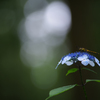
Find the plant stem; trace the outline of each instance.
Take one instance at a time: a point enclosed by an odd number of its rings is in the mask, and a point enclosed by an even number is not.
[[[87,97],[85,86],[83,82],[83,80],[81,71],[81,67],[82,66],[78,65],[79,66],[79,70],[81,81],[84,92],[86,100],[88,100]]]

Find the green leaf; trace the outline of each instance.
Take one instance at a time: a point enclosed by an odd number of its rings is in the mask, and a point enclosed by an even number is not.
[[[85,67],[81,68],[92,72],[96,74],[98,74],[96,72],[88,68]]]
[[[44,100],[50,99],[49,98],[62,93],[71,89],[75,87],[77,84],[73,84],[75,85],[70,85],[61,87],[54,89],[49,92],[49,97]]]
[[[87,79],[86,82],[87,83],[92,81],[99,82],[100,82],[100,80],[94,79]]]
[[[71,68],[73,69],[69,69],[66,75],[67,77],[68,74],[76,72],[78,69],[79,68]]]

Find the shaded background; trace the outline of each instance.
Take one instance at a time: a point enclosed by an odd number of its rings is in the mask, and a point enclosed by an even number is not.
[[[66,77],[65,75],[68,69],[76,66],[67,67],[66,65],[60,65],[56,71],[55,69],[56,65],[63,55],[65,55],[71,52],[78,51],[77,47],[84,47],[88,49],[100,52],[100,44],[99,46],[100,38],[99,40],[100,34],[100,30],[99,26],[100,22],[100,1],[98,0],[92,1],[86,0],[82,1],[78,0],[65,0],[61,1],[53,0],[11,0],[1,0],[0,3],[0,61],[0,100],[43,100],[48,97],[50,90],[59,87],[67,85],[76,83],[80,84],[80,80],[79,73],[77,72]],[[67,100],[65,99],[72,100],[85,100],[82,88],[80,87],[75,87],[75,88],[57,96],[50,98],[50,100]],[[100,84],[92,82],[86,85],[87,94],[89,100],[94,100],[94,99],[98,100],[100,97],[99,92],[100,94]],[[83,70],[84,81],[85,83],[85,79],[92,78],[100,79],[100,68],[97,64],[94,68],[88,67],[92,69],[98,73],[97,75],[87,71]],[[93,54],[99,59],[100,59],[100,55]]]

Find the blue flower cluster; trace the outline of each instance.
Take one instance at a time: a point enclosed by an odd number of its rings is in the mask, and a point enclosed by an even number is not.
[[[95,65],[95,63],[93,62],[95,62],[100,66],[99,60],[95,57],[94,56],[89,54],[90,53],[84,52],[76,52],[69,54],[63,57],[62,58],[58,63],[55,69],[57,69],[58,65],[61,64],[65,64],[69,66],[75,63],[77,63],[77,61],[80,61],[82,65],[83,64],[85,66],[87,66],[89,63],[93,68]]]

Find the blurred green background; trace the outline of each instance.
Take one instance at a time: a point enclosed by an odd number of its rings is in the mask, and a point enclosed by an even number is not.
[[[77,47],[83,47],[100,53],[100,23],[100,0],[83,0],[85,1],[77,0],[58,0],[60,1],[54,0],[15,0],[0,0],[0,58],[0,100],[45,100],[49,95],[49,90],[59,87],[77,83],[80,84],[80,78],[78,72],[71,74],[66,77],[67,70],[75,66],[68,67],[65,65],[60,65],[56,71],[55,68],[57,64],[61,57],[69,53],[73,52],[78,51]],[[50,100],[85,100],[83,92],[82,87],[75,87],[75,88],[59,95],[54,97],[50,98]],[[91,82],[86,85],[87,94],[89,100],[95,100],[93,99],[99,100],[100,96],[100,83]],[[83,70],[84,83],[86,78],[100,79],[100,68],[97,64],[94,68],[87,66],[91,69],[97,72],[97,75],[93,73]],[[99,59],[100,59],[100,55],[92,54]]]

